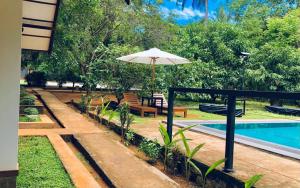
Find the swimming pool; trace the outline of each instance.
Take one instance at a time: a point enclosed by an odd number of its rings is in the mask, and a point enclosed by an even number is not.
[[[300,122],[295,122],[291,123],[240,123],[236,124],[235,129],[235,133],[241,135],[246,136],[257,139],[282,145],[295,148],[300,149]],[[204,126],[224,131],[226,130],[226,125],[224,124],[201,124]]]
[[[300,160],[300,121],[288,120],[260,120],[249,120],[245,121],[237,121],[235,129],[235,142],[254,147],[265,150],[282,155],[294,158]],[[197,125],[190,130],[201,133],[210,134],[210,135],[225,139],[226,137],[226,121],[222,120],[176,120],[173,124],[179,127],[184,127],[192,125]]]

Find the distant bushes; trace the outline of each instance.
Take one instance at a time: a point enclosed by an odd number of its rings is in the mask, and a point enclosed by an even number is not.
[[[41,87],[45,87],[46,85],[47,79],[45,73],[41,72],[33,72],[29,74],[25,77],[25,78],[28,84],[28,86]]]

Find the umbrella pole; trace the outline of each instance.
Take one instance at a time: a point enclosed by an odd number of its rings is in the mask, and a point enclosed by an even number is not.
[[[155,63],[156,59],[154,57],[152,60],[152,97],[154,93],[155,79]]]

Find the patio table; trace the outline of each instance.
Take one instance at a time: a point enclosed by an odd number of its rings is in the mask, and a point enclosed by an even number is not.
[[[164,113],[163,112],[163,98],[161,97],[153,97],[143,96],[142,99],[142,106],[144,106],[144,101],[147,100],[148,104],[148,106],[153,107],[157,107],[156,105],[156,101],[160,101],[161,103],[159,104],[161,104],[159,108],[160,114]]]

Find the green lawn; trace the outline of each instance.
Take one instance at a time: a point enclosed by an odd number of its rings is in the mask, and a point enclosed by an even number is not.
[[[69,176],[66,172],[61,162],[55,152],[50,143],[46,137],[19,137],[19,174],[17,178],[17,187],[24,188],[35,188],[39,187],[44,188],[73,188],[74,186],[71,181]]]
[[[298,118],[300,117],[283,115],[271,113],[265,110],[264,107],[270,103],[266,102],[263,102],[251,100],[247,100],[246,103],[246,113],[247,114],[242,117],[238,117],[237,120],[242,119],[292,119],[290,120],[296,119],[300,119]],[[183,106],[188,108],[188,118],[184,118],[179,114],[178,113],[176,117],[175,115],[175,119],[200,120],[225,120],[226,118],[225,116],[208,113],[203,112],[198,109],[199,105],[199,102],[185,101],[180,101],[179,100],[175,101],[175,106]],[[151,121],[152,117],[153,116],[149,117],[142,118],[139,116],[135,115],[134,117],[135,121],[134,122],[138,124],[143,123],[147,121]],[[166,115],[161,116],[159,114],[158,119],[164,120],[167,118]],[[118,120],[119,115],[116,111],[115,114],[114,120]],[[242,108],[242,106],[241,102],[237,102],[237,106],[241,108]],[[296,108],[298,107],[293,107]]]

